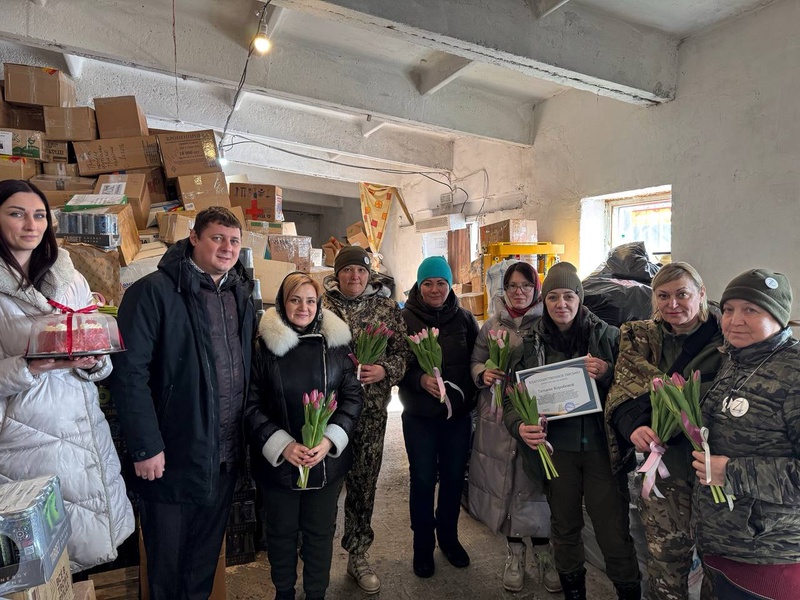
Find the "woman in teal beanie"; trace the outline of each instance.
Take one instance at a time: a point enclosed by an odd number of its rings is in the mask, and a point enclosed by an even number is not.
[[[475,407],[476,389],[470,375],[470,360],[479,329],[475,317],[461,307],[452,289],[452,273],[446,260],[439,255],[424,260],[417,270],[417,282],[412,288],[402,313],[410,336],[429,328],[439,328],[438,340],[442,350],[442,376],[453,413],[448,416],[448,407],[439,401],[440,394],[436,379],[425,373],[415,359],[410,362],[406,374],[399,385],[399,395],[404,408],[402,415],[404,438],[410,466],[410,514],[414,540],[413,570],[416,575],[425,578],[434,575],[434,557],[435,539],[449,562],[455,567],[467,567],[471,560],[458,539],[458,521],[462,488],[468,455],[471,426],[470,411]],[[437,478],[439,483],[438,502],[434,513],[434,500]]]

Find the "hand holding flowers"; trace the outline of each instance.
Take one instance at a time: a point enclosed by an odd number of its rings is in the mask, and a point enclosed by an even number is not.
[[[386,377],[386,371],[382,366],[374,364],[386,353],[388,340],[396,333],[387,327],[385,323],[381,322],[377,326],[369,325],[360,332],[356,340],[355,353],[349,355],[351,359],[357,368],[356,377],[364,384],[376,383]]]
[[[438,397],[441,402],[446,404],[448,412],[448,418],[452,417],[452,408],[447,395],[441,374],[442,364],[442,350],[438,342],[439,329],[434,327],[424,329],[418,333],[410,336],[406,336],[410,347],[424,373],[435,380],[436,384],[435,389],[430,381],[425,382],[425,376],[423,376],[421,384],[431,394]]]
[[[491,414],[495,414],[498,422],[502,415],[503,384],[510,357],[509,332],[503,328],[496,330],[489,330],[487,339],[489,354],[489,359],[485,362],[486,372],[493,374],[495,376],[495,380],[492,385],[492,391]],[[497,373],[502,373],[502,377],[497,377]]]
[[[327,454],[331,447],[331,441],[324,437],[324,432],[330,418],[337,408],[336,392],[332,392],[327,396],[315,389],[309,394],[303,394],[304,417],[305,421],[302,430],[303,446],[291,448],[290,453],[296,462],[294,462],[287,457],[289,462],[300,468],[300,474],[297,482],[298,488],[307,488],[310,469],[321,461]],[[286,452],[293,444],[289,444],[284,452],[284,457]]]
[[[668,440],[675,435],[679,427],[676,416],[669,408],[671,400],[665,387],[672,384],[671,380],[656,378],[651,382],[650,391],[650,400],[652,412],[651,421],[652,428],[646,428],[652,433],[651,440],[644,451],[649,451],[650,453],[647,459],[637,472],[644,473],[644,479],[641,495],[646,500],[650,499],[651,491],[659,498],[664,498],[656,485],[657,475],[664,479],[668,478],[670,474],[666,466],[662,461],[666,448],[661,444],[661,440]],[[642,449],[637,444],[637,449]]]
[[[553,452],[553,448],[546,440],[546,421],[539,413],[536,397],[531,395],[523,382],[519,382],[514,386],[508,385],[507,393],[514,408],[520,416],[524,424],[520,429],[520,435],[525,443],[539,452],[546,478],[549,480],[558,476],[550,456]]]

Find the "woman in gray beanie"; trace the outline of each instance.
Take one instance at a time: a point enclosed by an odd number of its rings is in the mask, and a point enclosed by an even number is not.
[[[559,477],[544,482],[551,513],[551,536],[556,566],[566,600],[586,600],[584,541],[581,534],[584,522],[582,507],[584,501],[595,528],[597,540],[605,559],[607,574],[614,584],[619,599],[641,600],[640,574],[633,542],[629,530],[627,485],[612,473],[602,413],[586,414],[549,422],[545,431],[539,425],[525,425],[507,396],[503,404],[505,424],[510,434],[516,437],[528,476],[542,478],[537,446],[549,440],[555,449],[552,459]],[[568,263],[558,263],[550,269],[542,285],[545,309],[542,317],[536,320],[523,340],[522,358],[514,368],[520,370],[583,357],[590,377],[594,379],[603,403],[612,380],[620,331],[601,320],[583,305],[583,288],[574,266]]]
[[[709,432],[708,442],[712,454],[707,462],[702,452],[695,452],[693,466],[700,484],[694,489],[692,522],[698,548],[702,555],[707,574],[714,578],[718,598],[745,599],[765,598],[785,600],[800,598],[800,348],[789,327],[792,301],[791,285],[785,275],[766,269],[755,269],[744,272],[729,283],[722,296],[722,327],[728,359],[702,401],[703,421]],[[721,485],[734,498],[732,506],[714,503],[707,485]]]

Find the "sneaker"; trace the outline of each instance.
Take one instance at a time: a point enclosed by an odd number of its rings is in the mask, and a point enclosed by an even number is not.
[[[354,579],[361,589],[367,594],[374,594],[379,592],[381,588],[381,583],[378,577],[374,572],[368,562],[365,554],[350,554],[347,566],[347,574]]]
[[[538,566],[539,578],[547,591],[551,593],[557,593],[563,590],[560,579],[555,567],[551,545],[533,546],[534,558]]]
[[[522,590],[524,585],[524,581],[526,558],[526,544],[517,542],[508,542],[508,557],[506,561],[502,579],[504,589],[511,592],[518,592]]]

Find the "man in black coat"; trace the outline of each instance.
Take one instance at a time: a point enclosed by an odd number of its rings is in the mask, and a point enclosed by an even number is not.
[[[113,356],[115,372],[110,386],[136,476],[132,486],[140,497],[141,525],[148,562],[148,580],[151,600],[207,600],[213,586],[214,574],[227,523],[239,465],[244,455],[241,426],[249,375],[256,313],[250,296],[254,285],[238,261],[241,238],[241,223],[227,208],[213,207],[199,213],[189,237],[167,250],[156,271],[133,284],[127,291],[119,308],[118,325],[128,351]]]

